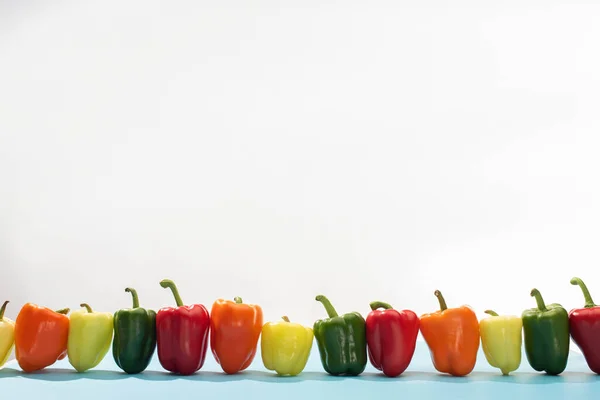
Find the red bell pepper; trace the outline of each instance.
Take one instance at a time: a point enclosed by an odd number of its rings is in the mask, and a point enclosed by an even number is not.
[[[207,350],[209,329],[210,329],[210,317],[206,308],[199,304],[184,306],[175,284],[170,280],[165,279],[159,283],[164,288],[170,288],[176,300],[177,308],[166,307],[159,310],[156,317],[157,341],[157,347],[159,360],[162,366],[168,371],[182,375],[190,375],[201,369],[204,363]]]
[[[589,292],[586,286],[580,278],[575,277],[569,282],[574,285],[579,285],[583,293],[585,300],[585,304],[584,308],[574,309],[569,312],[569,327],[571,334],[573,340],[582,352],[590,369],[596,374],[600,374],[600,306],[595,305]]]
[[[391,305],[381,302],[371,302],[370,306],[372,310],[366,318],[366,333],[369,359],[372,365],[377,369],[382,371],[386,376],[393,377],[397,376],[404,372],[410,363],[414,354],[420,323],[418,316],[413,311],[407,310],[400,311],[393,309]],[[385,308],[379,311],[378,308]]]

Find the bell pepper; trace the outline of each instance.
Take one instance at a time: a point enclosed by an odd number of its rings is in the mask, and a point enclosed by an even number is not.
[[[552,304],[546,305],[540,293],[536,288],[531,291],[531,296],[536,298],[537,308],[525,310],[522,315],[524,332],[524,338],[526,354],[528,361],[532,368],[537,371],[544,371],[550,375],[558,375],[564,371],[566,367],[568,358],[570,337],[569,330],[569,320],[567,311],[559,304]]]
[[[161,287],[170,289],[175,299],[177,307],[164,307],[159,310],[156,317],[157,341],[157,346],[159,361],[163,368],[170,372],[182,375],[190,375],[201,369],[204,363],[207,349],[210,324],[210,317],[208,311],[203,305],[195,304],[188,306],[184,306],[174,281],[166,279],[160,282]]]
[[[585,301],[585,307],[571,310],[569,314],[569,328],[572,339],[582,352],[590,369],[596,374],[600,374],[600,306],[595,305],[591,296],[584,282],[579,278],[571,278],[570,284],[579,285],[583,293]]]
[[[313,328],[324,370],[329,374],[355,376],[359,375],[364,371],[367,361],[366,334],[365,320],[359,312],[352,312],[339,316],[329,300],[324,295],[318,295],[315,299],[322,303],[327,313],[329,318],[315,321]]]
[[[314,336],[312,328],[296,323],[291,323],[287,316],[283,316],[283,321],[266,323],[262,328],[261,347],[262,360],[265,367],[269,370],[274,371],[280,375],[284,375],[295,376],[302,372],[305,367],[309,357],[312,346]]]
[[[411,362],[415,350],[417,337],[419,332],[420,322],[419,318],[413,311],[407,310],[400,311],[393,309],[391,305],[383,302],[371,302],[370,306],[372,310],[366,318],[366,334],[369,360],[373,366],[389,377],[394,377],[403,373]]]
[[[133,307],[130,309],[122,309],[114,313],[114,322],[113,357],[118,367],[128,374],[136,374],[144,371],[148,366],[154,354],[156,346],[156,314],[153,310],[141,308],[139,305],[138,295],[134,288],[126,288],[125,291],[131,293],[133,301]]]
[[[15,322],[4,316],[5,310],[9,301],[5,301],[0,310],[0,368],[5,364],[12,352],[14,345],[14,340]]]
[[[211,312],[211,350],[216,360],[226,374],[235,374],[248,368],[254,359],[263,323],[263,314],[260,305],[243,304],[241,297],[235,297],[234,301],[219,299],[213,304]]]
[[[480,332],[483,351],[488,362],[492,366],[500,369],[503,375],[508,375],[519,368],[521,362],[522,344],[522,318],[515,316],[500,316],[495,312],[491,310],[485,310],[491,316],[480,321]]]
[[[433,313],[421,315],[421,332],[430,350],[432,361],[435,368],[440,372],[456,376],[464,376],[470,374],[475,365],[480,342],[479,325],[476,315],[472,309],[467,306],[463,306],[456,308],[448,308],[441,292],[437,289],[434,293],[440,303],[440,310]]]
[[[72,312],[70,316],[70,321],[67,351],[69,363],[79,372],[83,372],[97,366],[104,358],[110,348],[113,336],[113,314],[106,312],[94,312],[88,304],[84,303],[80,305],[83,309]]]
[[[53,364],[57,361],[66,358],[67,352],[69,325],[68,308],[56,311],[27,302],[20,311],[16,319],[15,328],[15,342],[16,358],[20,367],[24,372],[28,373],[40,370]]]

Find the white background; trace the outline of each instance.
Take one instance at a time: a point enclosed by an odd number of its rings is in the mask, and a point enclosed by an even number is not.
[[[580,291],[568,283],[573,274],[582,277],[600,302],[600,187],[597,180],[600,167],[600,6],[591,1],[353,1],[308,0],[296,1],[238,0],[213,2],[0,2],[0,298],[13,300],[6,314],[13,319],[25,300],[58,309],[85,301],[99,310],[114,311],[131,305],[125,286],[137,287],[142,305],[155,308],[173,304],[172,296],[157,283],[166,276],[178,282],[184,302],[211,305],[216,298],[238,296],[263,306],[266,321],[285,315],[307,325],[326,314],[313,297],[327,294],[340,312],[357,310],[367,315],[369,301],[381,300],[422,313],[438,309],[433,289],[441,289],[451,307],[469,303],[481,315],[486,308],[516,314],[535,305],[529,290],[537,286],[548,302],[560,302],[568,309],[584,305]]]

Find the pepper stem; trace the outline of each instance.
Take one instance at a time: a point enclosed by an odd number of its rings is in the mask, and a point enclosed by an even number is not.
[[[9,302],[8,300],[4,302],[0,309],[0,322],[2,321],[5,311],[6,307]]]
[[[126,288],[125,291],[131,293],[133,302],[133,308],[138,308],[139,306],[139,300],[138,295],[136,290],[132,288]]]
[[[536,299],[538,309],[541,311],[547,311],[547,309],[543,299],[539,290],[534,288],[533,290],[532,288],[530,295]]]
[[[575,277],[570,280],[571,285],[578,285],[581,289],[583,293],[585,301],[585,308],[589,308],[597,306],[594,303],[592,298],[585,284],[580,278],[576,277]]]
[[[488,314],[492,316],[498,316],[498,315],[495,311],[491,310],[487,310],[483,311],[487,314]]]
[[[242,302],[243,302],[241,297],[235,297],[234,300],[236,304],[242,304]]]
[[[287,317],[289,316],[283,316],[282,319],[286,322],[290,322],[289,318]]]
[[[373,311],[379,308],[390,309],[394,308],[389,304],[384,302],[379,301],[375,301],[370,303],[370,307]]]
[[[325,308],[330,318],[337,317],[338,315],[335,309],[327,298],[323,295],[319,295],[317,296],[316,296],[315,300],[321,302]]]
[[[55,311],[56,313],[65,315],[69,313],[70,311],[70,309],[68,308],[62,308],[64,309],[60,309]]]
[[[172,292],[176,302],[177,306],[179,307],[183,306],[183,302],[180,296],[177,288],[175,284],[172,280],[167,279],[163,279],[160,283],[160,286],[164,288],[169,288]]]
[[[438,299],[440,306],[441,311],[443,311],[447,309],[448,308],[444,298],[442,294],[439,290],[435,290],[434,294]]]
[[[82,307],[86,308],[86,309],[88,313],[92,313],[93,311],[91,307],[86,303],[82,303],[81,305],[80,303],[80,307]]]

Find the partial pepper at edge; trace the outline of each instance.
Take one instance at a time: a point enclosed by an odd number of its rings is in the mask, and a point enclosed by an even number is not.
[[[500,316],[495,312],[491,310],[484,311],[491,316],[480,321],[480,332],[483,351],[488,362],[492,366],[500,369],[503,375],[508,375],[509,373],[518,369],[521,363],[522,343],[522,318],[515,316]]]
[[[343,375],[356,376],[361,374],[365,369],[367,362],[366,327],[364,319],[360,313],[356,312],[347,313],[340,316],[327,298],[321,294],[314,299],[322,303],[327,312],[329,318],[315,321],[313,328],[319,351],[322,365],[326,372],[332,375]]]
[[[567,311],[559,304],[555,303],[546,305],[539,291],[534,288],[529,295],[536,298],[537,308],[527,309],[522,314],[525,348],[528,361],[532,368],[537,371],[544,371],[550,375],[558,375],[565,370],[568,358],[570,337],[569,332],[569,320]]]
[[[263,363],[266,368],[275,372],[280,375],[284,375],[295,376],[302,372],[305,367],[309,357],[314,337],[313,330],[300,324],[290,322],[287,316],[283,316],[282,321],[266,323],[262,328],[261,343],[261,350]]]
[[[373,302],[369,304],[372,310],[366,318],[366,333],[368,348],[368,353],[371,364],[377,369],[382,371],[386,376],[393,377],[397,376],[404,372],[412,360],[416,346],[416,340],[419,332],[420,322],[419,318],[412,310],[394,310],[390,304],[382,302]]]
[[[108,352],[110,348],[113,335],[113,314],[108,312],[94,312],[88,304],[82,302],[83,309],[72,312],[70,318],[69,333],[67,351],[69,363],[80,373],[95,367],[101,362]]]
[[[4,316],[5,310],[9,301],[5,301],[0,309],[0,368],[5,364],[12,352],[14,345],[15,322]]]
[[[597,374],[600,374],[600,307],[595,304],[585,284],[580,278],[575,277],[569,282],[573,285],[579,285],[584,295],[585,303],[584,308],[574,309],[569,312],[569,327],[571,336],[576,344],[582,352],[590,369]]]
[[[23,306],[18,315],[15,324],[15,342],[16,358],[20,367],[24,372],[28,373],[40,370],[53,364],[57,361],[66,358],[67,352],[69,325],[68,308],[56,311],[30,303]]]
[[[174,281],[165,279],[160,282],[161,287],[170,289],[175,299],[177,307],[164,307],[159,310],[156,316],[157,346],[159,361],[163,368],[173,373],[184,375],[190,375],[201,369],[204,363],[207,349],[210,325],[210,317],[207,309],[201,304],[184,305]]]
[[[131,293],[133,301],[133,307],[130,309],[123,309],[115,312],[114,317],[113,357],[118,367],[128,374],[136,374],[142,372],[148,367],[156,348],[156,313],[152,310],[141,308],[139,305],[138,295],[134,288],[126,288],[125,291]]]
[[[433,364],[438,371],[456,376],[464,376],[470,374],[475,365],[480,342],[479,325],[476,315],[471,308],[464,306],[457,308],[448,308],[440,290],[434,292],[440,304],[440,310],[433,313],[421,315],[421,332],[430,350]]]

